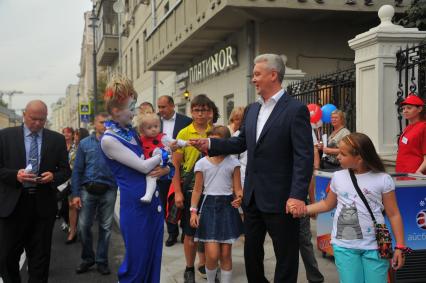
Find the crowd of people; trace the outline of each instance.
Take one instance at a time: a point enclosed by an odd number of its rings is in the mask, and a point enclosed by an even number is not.
[[[0,130],[0,275],[5,283],[19,282],[19,258],[24,249],[28,258],[29,282],[48,282],[52,232],[56,216],[63,218],[62,229],[67,232],[66,243],[82,242],[81,261],[75,271],[83,274],[95,265],[101,275],[111,274],[108,261],[108,250],[118,187],[120,191],[120,228],[125,247],[124,259],[117,273],[119,282],[160,282],[164,227],[166,223],[168,236],[164,245],[169,248],[178,242],[180,231],[185,263],[182,273],[185,283],[195,282],[195,272],[200,273],[209,282],[232,283],[232,244],[244,234],[244,256],[247,281],[251,283],[268,282],[264,273],[264,244],[266,233],[271,237],[276,260],[274,282],[297,282],[300,250],[308,282],[325,282],[318,268],[311,241],[310,218],[320,213],[336,208],[331,236],[336,266],[341,282],[386,282],[389,260],[380,257],[376,240],[374,223],[384,224],[383,210],[390,221],[396,244],[390,266],[396,270],[404,265],[405,244],[402,219],[397,204],[394,185],[368,136],[361,133],[351,133],[345,127],[345,113],[336,109],[331,116],[333,130],[325,145],[319,141],[311,126],[307,106],[287,95],[282,86],[286,66],[279,55],[263,54],[255,58],[252,80],[260,99],[246,107],[237,107],[231,112],[228,125],[217,125],[220,110],[206,94],[199,94],[190,100],[190,118],[176,112],[173,97],[165,95],[158,98],[156,111],[151,103],[143,102],[137,109],[136,104],[138,96],[130,80],[122,76],[114,76],[106,87],[104,98],[107,112],[96,114],[94,121],[94,131],[91,135],[84,129],[64,128],[61,135],[44,128],[47,116],[47,106],[40,100],[30,101],[25,109],[23,126]],[[396,169],[400,172],[426,174],[426,126],[423,100],[410,94],[402,104],[403,115],[410,123],[400,137]],[[329,193],[324,200],[315,202],[313,169],[334,170]],[[357,217],[358,227],[355,234],[344,231],[346,217]],[[92,227],[96,216],[99,233],[97,249],[93,249]],[[173,207],[179,211],[176,221],[164,221]],[[366,206],[356,188],[359,183],[361,194],[368,194]]]

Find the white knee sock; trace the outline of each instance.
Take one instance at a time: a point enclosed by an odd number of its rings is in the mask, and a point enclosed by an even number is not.
[[[216,268],[212,270],[210,270],[206,267],[207,282],[210,283],[215,283],[215,279],[217,271],[217,269]]]
[[[146,176],[146,192],[145,194],[140,200],[145,203],[150,203],[152,199],[152,197],[156,189],[157,183],[156,184],[157,179],[156,177]]]
[[[222,269],[221,270],[221,278],[220,282],[223,283],[231,283],[232,281],[232,269],[228,271],[226,271]]]

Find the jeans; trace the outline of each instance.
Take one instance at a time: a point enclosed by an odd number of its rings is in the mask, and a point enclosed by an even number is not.
[[[102,195],[89,194],[84,188],[81,192],[82,207],[80,210],[78,224],[78,230],[82,245],[82,254],[81,256],[84,263],[94,263],[108,265],[108,249],[111,231],[115,201],[116,201],[117,190],[115,189],[110,189]],[[96,218],[99,224],[98,241],[96,253],[96,258],[93,249],[93,239],[91,229],[95,215],[96,214]]]
[[[340,283],[387,283],[387,273],[389,266],[389,260],[381,259],[377,250],[368,250],[344,248],[333,244],[333,248],[336,267],[339,274]]]

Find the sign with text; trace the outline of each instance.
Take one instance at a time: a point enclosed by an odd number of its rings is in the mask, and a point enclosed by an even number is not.
[[[209,57],[196,64],[189,68],[188,73],[190,83],[193,83],[201,81],[211,76],[218,74],[238,65],[237,58],[237,50],[233,47],[229,46],[221,49]],[[184,76],[186,72],[184,73],[178,75]]]

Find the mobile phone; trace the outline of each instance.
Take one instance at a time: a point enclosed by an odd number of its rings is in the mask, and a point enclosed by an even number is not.
[[[34,180],[36,182],[37,182],[41,181],[42,177],[38,176],[39,177],[35,177]]]

